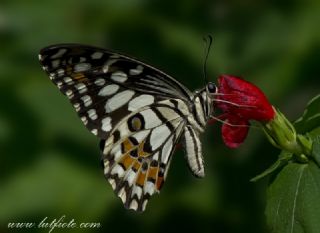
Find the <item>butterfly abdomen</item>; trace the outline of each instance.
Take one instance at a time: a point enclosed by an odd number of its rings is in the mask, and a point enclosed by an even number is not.
[[[188,163],[188,165],[192,173],[197,177],[201,178],[205,176],[204,169],[204,164],[202,155],[202,151],[201,144],[198,133],[195,131],[191,125],[187,125],[184,129],[183,139],[183,143],[185,150],[185,156]]]

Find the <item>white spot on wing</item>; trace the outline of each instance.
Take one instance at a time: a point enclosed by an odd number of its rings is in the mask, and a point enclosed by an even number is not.
[[[160,104],[164,104],[170,107],[175,108],[174,104],[169,100],[165,100],[157,102]]]
[[[79,63],[75,65],[74,68],[74,72],[81,72],[89,70],[91,68],[91,64],[89,63]]]
[[[103,53],[101,52],[96,52],[92,54],[91,57],[93,59],[100,59],[103,55]]]
[[[116,183],[114,179],[113,178],[109,178],[108,180],[111,185],[113,190],[116,188]]]
[[[98,79],[94,81],[96,82],[94,82],[97,86],[101,86],[105,84],[105,80],[101,78]]]
[[[138,75],[142,73],[143,71],[143,66],[139,65],[135,68],[137,69],[130,69],[129,72],[130,75]]]
[[[125,91],[118,93],[107,101],[105,107],[106,112],[109,113],[119,108],[125,104],[131,99],[135,92],[131,90],[125,90]]]
[[[173,109],[166,107],[157,107],[157,108],[161,113],[167,120],[170,120],[180,117]]]
[[[95,135],[97,135],[98,132],[97,129],[92,129],[91,132]]]
[[[63,83],[60,81],[59,81],[56,83],[59,89],[62,87]]]
[[[136,200],[134,199],[133,199],[130,204],[129,210],[130,209],[137,210],[138,206],[138,204]]]
[[[82,117],[81,118],[82,122],[86,125],[88,122],[87,118],[84,116]]]
[[[129,102],[129,105],[128,110],[130,111],[134,111],[142,107],[152,104],[154,101],[154,96],[145,94],[136,97]]]
[[[54,73],[50,73],[49,76],[50,79],[53,80],[55,79],[55,74]]]
[[[144,140],[148,134],[149,134],[150,130],[142,130],[144,131],[140,131],[133,135],[132,137],[134,137],[139,143],[142,142],[143,138]]]
[[[143,201],[142,210],[143,211],[144,211],[148,202],[148,199],[146,199]]]
[[[120,137],[122,138],[126,137],[131,133],[128,128],[127,122],[120,124],[118,128],[118,129],[120,133]]]
[[[87,112],[90,119],[92,120],[96,120],[98,117],[96,113],[96,110],[94,109],[89,109],[91,110],[87,110],[89,111]]]
[[[78,113],[79,109],[80,111],[80,104],[78,103],[76,103],[73,105]]]
[[[159,153],[160,152],[158,152],[154,154],[152,158],[154,160],[158,161]]]
[[[92,104],[92,100],[90,96],[88,95],[84,95],[86,96],[82,96],[81,99],[83,102],[85,107],[87,107],[91,105]]]
[[[154,150],[158,148],[159,146],[163,144],[163,143],[167,138],[170,134],[170,132],[169,128],[165,125],[162,125],[152,130],[150,138],[150,143],[152,147],[152,150]]]
[[[109,154],[110,151],[113,145],[113,141],[114,137],[113,135],[111,136],[106,140],[104,145],[103,154]]]
[[[108,72],[110,65],[111,65],[117,61],[116,59],[111,59],[107,61],[104,65],[102,69],[103,72],[106,73]]]
[[[106,132],[109,132],[110,131],[112,127],[111,122],[111,118],[109,117],[107,117],[103,119],[102,122],[102,130]]]
[[[126,194],[124,186],[119,192],[118,195],[121,199],[124,204],[126,201]]]
[[[71,78],[69,77],[65,77],[64,80],[65,83],[68,84],[73,84],[73,82]]]
[[[136,175],[136,174],[131,168],[127,174],[126,178],[128,182],[129,186],[133,186],[132,185],[135,179]]]
[[[189,110],[185,102],[182,100],[177,99],[178,105],[179,110],[185,115],[188,115],[189,114]]]
[[[172,140],[173,136],[171,136],[165,144],[162,149],[162,155],[161,160],[165,165],[168,161],[168,159],[170,154],[172,150]]]
[[[63,48],[61,49],[59,49],[57,53],[51,56],[51,59],[55,59],[60,57],[68,50]]]
[[[124,72],[120,71],[117,71],[113,73],[112,72],[111,79],[117,82],[123,83],[124,82],[127,80],[127,76]]]
[[[108,174],[110,170],[109,161],[107,160],[105,161],[104,162],[104,174]]]
[[[76,89],[78,90],[80,94],[85,93],[87,90],[86,86],[84,85],[86,84],[80,83],[79,83],[75,85]]]
[[[63,69],[58,69],[56,72],[59,77],[63,76],[65,72]]]
[[[119,164],[115,164],[115,165],[111,171],[111,174],[116,174],[120,177],[122,177],[124,173],[124,169]]]
[[[68,97],[70,99],[74,97],[74,95],[72,91],[73,90],[68,90],[67,89],[66,94]]]
[[[117,144],[119,145],[114,146],[111,151],[111,155],[112,154],[114,155],[114,159],[117,163],[118,161],[118,160],[121,156],[122,155],[121,150],[121,144]]]
[[[113,94],[117,92],[119,88],[119,86],[115,84],[110,84],[112,85],[108,85],[104,87],[99,91],[98,95],[101,96],[108,96]]]
[[[145,129],[148,129],[153,128],[162,124],[163,123],[151,109],[148,109],[141,112],[142,117],[143,116],[145,123]]]
[[[154,192],[154,183],[149,181],[147,181],[144,187],[144,193],[149,193],[151,196]]]
[[[132,193],[131,197],[132,195],[132,197],[136,194],[139,200],[141,198],[142,194],[142,188],[136,185],[133,187]]]

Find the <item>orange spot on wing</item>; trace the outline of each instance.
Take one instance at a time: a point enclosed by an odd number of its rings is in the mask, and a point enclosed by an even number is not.
[[[73,79],[79,81],[84,82],[88,81],[88,80],[84,74],[82,73],[74,73],[71,75]]]
[[[127,154],[122,158],[121,162],[125,168],[126,170],[132,165],[135,160],[136,159],[134,159],[128,154]]]
[[[146,177],[146,173],[145,172],[141,172],[140,170],[136,183],[137,185],[144,186],[145,179]]]
[[[156,186],[159,191],[160,190],[162,186],[164,181],[163,177],[159,177],[159,175],[156,183]]]
[[[137,171],[140,169],[141,165],[142,164],[137,161],[135,161],[134,165],[133,163],[133,168]]]
[[[130,140],[128,139],[126,139],[123,143],[124,147],[124,151],[125,153],[131,151],[131,150],[133,147],[133,146]]]
[[[65,70],[66,70],[66,74],[70,76],[70,77],[76,81],[83,82],[87,82],[88,80],[86,76],[81,72],[77,73],[74,73],[73,68],[72,66],[68,65]]]
[[[155,180],[157,179],[158,167],[150,167],[148,173],[148,178],[151,178]]]

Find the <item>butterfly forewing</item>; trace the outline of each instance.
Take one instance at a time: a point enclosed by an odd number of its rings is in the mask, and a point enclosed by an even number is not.
[[[191,95],[189,91],[175,80],[169,76],[145,64],[130,58],[104,50],[88,46],[70,45],[58,45],[43,49],[40,54],[40,60],[45,70],[49,75],[52,81],[59,87],[60,91],[68,97],[78,113],[83,122],[90,131],[102,138],[107,138],[110,132],[112,127],[116,125],[120,119],[144,105],[149,105],[161,100],[171,98],[183,99],[185,101],[189,101]]]
[[[39,59],[43,67],[59,90],[68,97],[85,126],[94,134],[102,139],[101,148],[103,154],[102,158],[105,175],[115,191],[127,208],[143,211],[150,196],[155,193],[159,192],[167,173],[173,151],[188,122],[197,121],[190,116],[193,94],[173,78],[154,68],[132,58],[102,49],[88,46],[68,44],[47,47],[40,51]],[[195,148],[201,147],[199,138],[193,138],[194,148],[188,149],[190,155],[187,160],[189,165],[195,163],[194,157],[202,152]],[[197,165],[191,165],[195,170]]]

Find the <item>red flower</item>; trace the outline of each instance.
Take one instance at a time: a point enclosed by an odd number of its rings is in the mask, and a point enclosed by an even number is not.
[[[225,121],[222,127],[222,136],[226,145],[232,148],[238,147],[246,138],[249,128],[249,120],[256,120],[262,122],[267,122],[274,118],[275,114],[275,110],[269,102],[263,92],[257,87],[251,83],[237,77],[225,75],[221,75],[218,80],[218,94],[216,99],[217,105],[224,113],[220,118]]]

